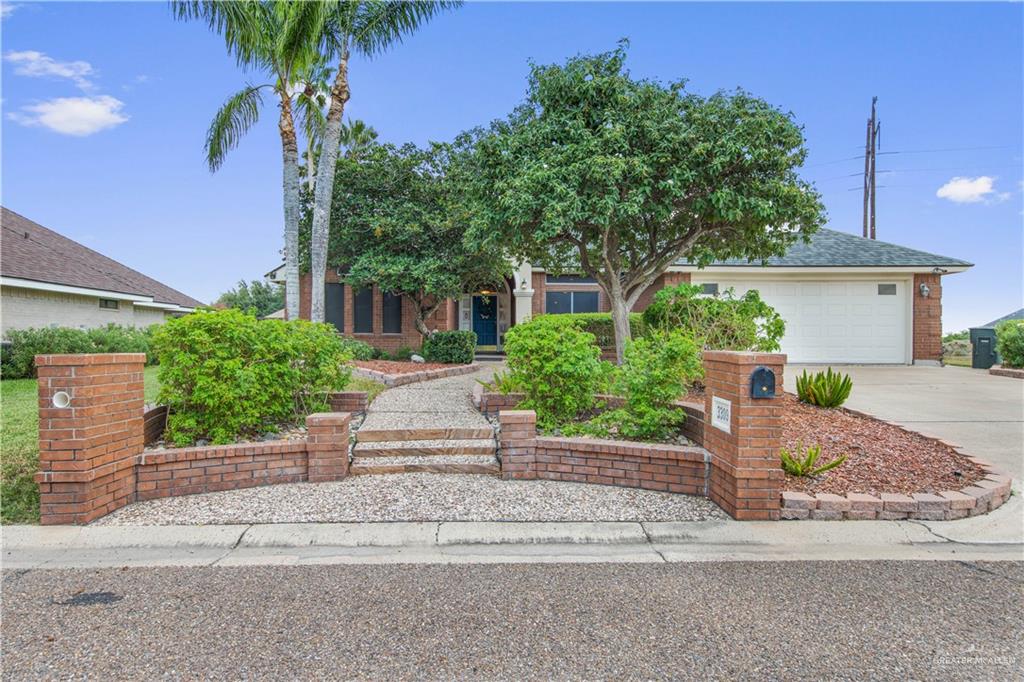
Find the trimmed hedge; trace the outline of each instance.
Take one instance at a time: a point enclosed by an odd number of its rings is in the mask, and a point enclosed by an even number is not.
[[[6,338],[10,345],[4,349],[0,358],[0,375],[5,379],[31,378],[36,376],[34,357],[40,354],[117,353],[147,353],[147,363],[152,363],[154,358],[151,352],[151,337],[155,326],[145,329],[110,324],[104,327],[85,330],[65,327],[13,330],[7,331]]]
[[[258,320],[252,315],[230,309],[217,311],[200,311],[166,323],[154,335],[154,348],[159,357],[161,389],[158,400],[169,407],[166,438],[178,445],[187,445],[201,439],[217,444],[233,442],[241,437],[260,435],[281,425],[295,423],[308,414],[328,409],[328,393],[344,388],[352,372],[347,364],[353,357],[332,325],[302,320]]]
[[[468,364],[473,362],[477,340],[476,332],[465,330],[452,330],[450,331],[436,331],[427,338],[423,345],[424,358],[428,361],[441,363],[460,364]]]
[[[1000,323],[996,326],[997,348],[1003,366],[1013,368],[1024,368],[1024,320],[1008,320]]]

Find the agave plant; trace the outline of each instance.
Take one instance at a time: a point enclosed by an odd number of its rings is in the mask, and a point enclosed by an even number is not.
[[[780,449],[780,455],[782,467],[787,474],[799,477],[809,477],[818,475],[841,465],[846,461],[848,455],[842,455],[821,466],[815,466],[821,454],[821,445],[811,445],[804,449],[802,442],[798,442],[795,452],[784,447]]]
[[[796,380],[797,394],[800,401],[825,408],[833,408],[842,405],[848,398],[852,389],[852,380],[848,375],[834,372],[829,367],[826,372],[819,372],[810,376],[806,370]]]

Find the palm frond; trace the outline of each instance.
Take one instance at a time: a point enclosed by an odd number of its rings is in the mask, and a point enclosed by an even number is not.
[[[400,42],[404,34],[412,32],[441,12],[459,7],[463,4],[461,0],[380,0],[360,3],[359,11],[351,18],[351,38],[353,48],[367,56],[373,56],[385,50],[396,42]]]
[[[257,122],[262,102],[261,88],[269,86],[248,86],[228,99],[214,117],[208,130],[205,146],[206,158],[211,172],[218,170],[230,150],[236,147],[247,131]]]

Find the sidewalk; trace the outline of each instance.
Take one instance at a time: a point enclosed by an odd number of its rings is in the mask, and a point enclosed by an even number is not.
[[[1009,503],[988,515],[956,521],[855,521],[739,522],[727,520],[684,522],[560,522],[556,523],[472,522],[290,524],[127,527],[9,526],[3,529],[3,569],[38,569],[128,566],[221,566],[373,563],[541,563],[866,560],[1024,560],[1024,532],[1022,528],[1023,500],[1017,488]]]

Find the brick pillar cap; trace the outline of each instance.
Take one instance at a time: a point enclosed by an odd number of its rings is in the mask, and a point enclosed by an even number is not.
[[[346,424],[350,421],[351,415],[349,412],[326,412],[310,414],[306,418],[307,426],[315,424],[330,424],[339,425]]]
[[[765,353],[736,351],[714,350],[705,350],[703,353],[703,360],[710,361],[723,362],[737,364],[785,364],[787,360],[787,355],[780,353]]]
[[[96,353],[94,354],[57,354],[35,355],[35,366],[70,366],[116,364],[139,363],[145,363],[146,353]]]

